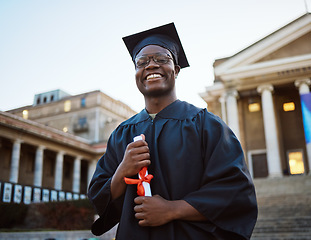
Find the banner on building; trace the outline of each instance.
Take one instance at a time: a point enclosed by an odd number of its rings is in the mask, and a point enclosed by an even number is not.
[[[72,193],[68,192],[66,194],[66,200],[72,200]]]
[[[24,189],[24,202],[25,204],[29,204],[31,203],[31,199],[32,189],[30,186],[25,186]]]
[[[11,202],[12,194],[12,184],[10,183],[4,183],[3,190],[3,202],[9,202],[7,203]]]
[[[14,188],[14,196],[13,201],[16,203],[20,203],[22,200],[22,186],[20,185],[15,185]]]
[[[304,94],[300,95],[301,100],[302,112],[304,129],[306,142],[307,144],[311,143],[311,93],[307,93],[309,94]]]
[[[61,191],[59,193],[59,201],[65,201],[66,200],[65,197],[65,192]]]
[[[51,190],[51,201],[57,201],[58,200],[57,195],[57,191],[53,190]]]
[[[39,188],[34,188],[34,191],[33,202],[37,203],[41,201],[41,189]]]
[[[73,196],[74,201],[75,200],[79,200],[79,194],[74,193]]]
[[[32,202],[37,203],[41,202],[60,201],[85,199],[87,198],[85,194],[81,194],[69,192],[55,190],[43,188],[27,186],[23,186],[23,185],[6,182],[0,182],[0,201],[10,203],[12,202],[17,203],[31,204]]]
[[[49,198],[50,200],[49,195],[50,191],[47,189],[43,189],[42,192],[42,201],[45,202],[49,202]]]

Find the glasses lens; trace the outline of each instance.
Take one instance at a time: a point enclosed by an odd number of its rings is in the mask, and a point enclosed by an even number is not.
[[[141,56],[135,59],[135,61],[136,67],[140,68],[144,67],[148,64],[149,60],[150,59],[146,56]]]
[[[153,57],[153,58],[156,63],[161,64],[166,64],[169,60],[170,59],[168,55],[164,54],[158,54]]]

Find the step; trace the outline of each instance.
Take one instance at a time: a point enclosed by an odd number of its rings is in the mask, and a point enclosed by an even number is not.
[[[310,233],[301,232],[297,232],[295,233],[253,233],[251,240],[311,240],[311,236]]]

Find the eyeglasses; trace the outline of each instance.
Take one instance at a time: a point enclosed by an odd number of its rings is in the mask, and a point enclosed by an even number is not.
[[[169,60],[174,60],[170,56],[169,54],[161,53],[157,53],[151,56],[143,55],[135,58],[135,66],[138,68],[143,68],[147,66],[150,63],[151,59],[152,58],[155,63],[160,65],[164,65],[164,64],[168,63]]]

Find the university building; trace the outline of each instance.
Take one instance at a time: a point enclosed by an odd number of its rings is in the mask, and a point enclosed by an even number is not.
[[[307,174],[311,172],[311,145],[306,139],[305,129],[310,128],[311,120],[303,119],[303,107],[311,103],[310,93],[311,75],[311,14],[307,13],[241,51],[230,57],[218,59],[213,63],[215,79],[213,85],[208,87],[200,95],[206,102],[210,111],[220,116],[231,128],[240,140],[245,153],[250,171],[254,178],[271,177],[278,177],[296,174]]]
[[[81,137],[89,140],[93,143],[106,142],[108,139],[112,131],[124,120],[137,113],[125,104],[110,97],[99,90],[71,96],[60,89],[35,95],[33,105],[20,108],[8,111],[8,112],[18,116],[44,124],[46,126],[52,127]]]
[[[36,94],[33,105],[24,107],[6,112],[0,112],[0,201],[9,202],[23,202],[27,203],[34,202],[84,198],[87,192],[87,188],[96,166],[97,161],[105,152],[107,140],[111,133],[118,124],[136,113],[125,104],[115,100],[100,91],[95,91],[73,96],[59,90]]]

